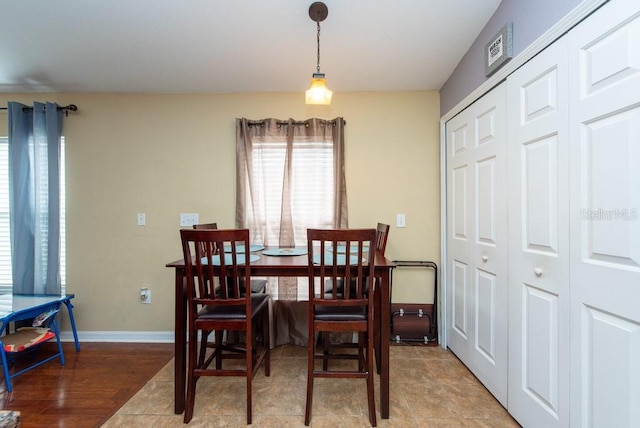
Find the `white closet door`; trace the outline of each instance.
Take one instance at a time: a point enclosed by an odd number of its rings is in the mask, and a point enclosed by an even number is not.
[[[569,301],[568,148],[567,49],[566,40],[560,39],[510,76],[507,81],[507,92],[509,119],[508,129],[509,227],[509,383],[508,410],[521,425],[528,427],[565,427],[569,425],[569,339],[570,328]]]
[[[506,406],[507,389],[508,291],[507,284],[506,191],[506,90],[504,82],[447,123],[447,229],[448,253],[446,264],[449,281],[446,288],[448,307],[447,313],[448,345],[500,402]]]
[[[640,1],[615,0],[606,5],[570,33],[571,101],[571,258],[572,350],[572,427],[640,427]]]

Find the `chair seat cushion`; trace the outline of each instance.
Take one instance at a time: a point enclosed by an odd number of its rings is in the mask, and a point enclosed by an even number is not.
[[[14,332],[2,337],[2,342],[5,352],[12,352],[10,353],[20,352],[28,348],[47,341],[55,337],[55,333],[46,328],[36,327],[23,327]]]
[[[245,305],[233,305],[229,306],[225,305],[207,305],[198,312],[198,319],[223,320],[241,320],[246,319]],[[251,301],[252,317],[262,309],[268,302],[270,295],[268,294],[251,294]]]
[[[358,321],[366,319],[366,307],[362,306],[326,306],[318,305],[315,309],[314,317],[316,320],[331,321]]]

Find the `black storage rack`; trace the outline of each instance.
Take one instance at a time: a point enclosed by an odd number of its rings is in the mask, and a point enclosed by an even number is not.
[[[393,311],[392,307],[393,303],[392,295],[393,279],[393,269],[391,273],[390,284],[390,311],[391,315],[390,320],[390,334],[391,340],[397,343],[406,342],[415,342],[427,344],[438,341],[437,316],[437,309],[438,269],[436,263],[431,261],[394,260],[397,268],[409,267],[416,268],[426,268],[434,270],[434,282],[433,286],[434,294],[433,308],[431,313],[426,313],[421,309],[414,311],[405,310],[401,307],[399,310]],[[429,321],[429,325],[428,329],[422,337],[402,337],[394,331],[394,318],[399,317],[406,317],[425,317]]]

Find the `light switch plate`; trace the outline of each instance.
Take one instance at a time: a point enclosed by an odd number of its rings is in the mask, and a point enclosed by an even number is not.
[[[406,227],[406,221],[405,214],[400,214],[397,214],[397,220],[396,225],[398,228],[402,228]]]
[[[199,219],[199,217],[198,213],[181,213],[180,216],[180,226],[183,227],[190,227],[198,223]]]

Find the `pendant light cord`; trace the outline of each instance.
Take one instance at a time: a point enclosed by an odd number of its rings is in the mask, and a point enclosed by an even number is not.
[[[319,21],[315,21],[317,22],[317,73],[320,74],[320,23]]]

